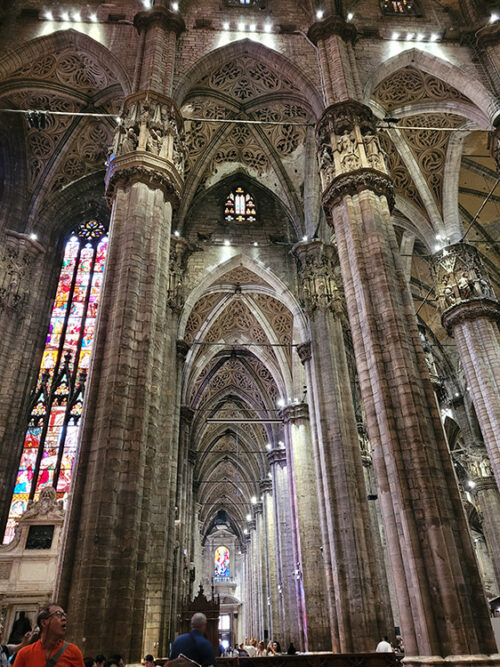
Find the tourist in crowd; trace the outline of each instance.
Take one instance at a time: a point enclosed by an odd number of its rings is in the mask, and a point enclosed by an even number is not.
[[[106,663],[106,658],[104,655],[100,654],[98,654],[95,659],[96,667],[104,667],[105,661]]]
[[[393,648],[389,642],[387,636],[384,636],[383,639],[378,644],[376,648],[376,652],[393,652]]]
[[[144,658],[144,667],[155,667],[154,659],[153,655],[149,654],[147,654]]]
[[[94,658],[92,657],[85,657],[84,660],[85,667],[96,667],[96,663]]]
[[[268,657],[271,657],[276,655],[276,651],[274,647],[274,643],[271,641],[270,640],[266,648],[266,653]]]
[[[295,647],[294,646],[293,642],[290,642],[290,644],[287,650],[287,655],[295,655],[297,652]]]
[[[26,632],[23,637],[20,643],[3,645],[1,643],[4,627],[2,623],[0,623],[0,667],[7,667],[9,660],[11,656],[16,654],[21,648],[28,645],[31,637],[32,632]]]
[[[66,630],[66,615],[63,609],[56,603],[51,603],[41,608],[38,616],[37,623],[41,632],[40,639],[20,650],[15,659],[15,667],[45,667],[50,658],[59,667],[86,667],[80,649],[75,645],[64,641]]]
[[[262,640],[258,642],[257,649],[257,657],[263,657],[266,655],[265,644],[263,640]]]
[[[207,625],[207,619],[205,615],[201,613],[195,613],[191,619],[191,632],[183,634],[176,638],[172,645],[170,653],[170,660],[177,658],[181,653],[191,660],[193,660],[203,667],[215,666],[216,660],[214,650],[209,640],[204,637]]]

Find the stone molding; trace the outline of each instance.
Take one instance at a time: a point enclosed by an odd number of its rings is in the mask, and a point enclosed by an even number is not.
[[[190,448],[189,450],[188,448],[188,463],[194,466],[196,464],[198,455],[196,450]]]
[[[478,493],[489,490],[495,490],[498,494],[498,489],[495,478],[491,476],[485,477],[477,477],[473,479],[475,486],[473,490],[474,493]]]
[[[259,515],[263,514],[263,504],[262,502],[258,502],[253,505],[253,512],[255,517]]]
[[[158,189],[163,192],[165,200],[177,205],[180,200],[182,185],[174,169],[169,169],[169,165],[164,164],[158,157],[155,161],[150,154],[133,153],[122,158],[115,158],[110,161],[105,181],[106,185],[106,195],[108,203],[111,206],[118,187],[127,188],[137,182],[143,183],[152,189]]]
[[[182,420],[187,424],[191,424],[192,421],[194,417],[195,411],[190,407],[186,405],[182,405],[180,409],[180,414],[181,420]],[[178,341],[178,343],[183,342],[185,341]]]
[[[316,126],[316,136],[321,139],[327,134],[333,133],[340,136],[345,131],[351,131],[358,125],[363,133],[373,133],[376,131],[377,119],[369,106],[355,100],[348,100],[333,104],[327,107],[323,113]]]
[[[495,130],[491,134],[491,154],[495,161],[497,169],[497,172],[500,172],[500,125],[498,125]],[[500,31],[500,24],[499,29]]]
[[[186,30],[185,22],[178,12],[174,12],[162,6],[155,6],[153,9],[139,12],[134,16],[134,25],[139,33],[147,30],[154,25],[158,25],[168,32],[175,32],[177,36]]]
[[[280,417],[283,419],[284,423],[290,423],[294,424],[296,421],[309,419],[309,411],[307,403],[297,403],[286,406],[279,411]]]
[[[296,350],[302,364],[305,364],[306,362],[311,360],[312,356],[312,348],[310,340],[296,346]]]
[[[247,527],[249,531],[251,530],[255,530],[256,528],[256,523],[255,519],[253,519],[248,522],[247,523]]]
[[[452,667],[455,665],[458,667],[498,667],[500,664],[500,654],[494,654],[490,655],[482,654],[468,654],[466,655],[451,655],[444,657],[435,655],[433,656],[408,656],[403,658],[401,662],[406,667],[410,667],[414,665],[416,667],[430,666],[441,667]]]
[[[343,18],[339,16],[331,15],[321,21],[314,23],[309,29],[307,35],[310,40],[317,46],[318,41],[324,40],[331,36],[339,36],[346,42],[354,42],[357,36],[357,30],[354,24],[346,22]]]
[[[322,204],[326,207],[331,207],[339,204],[347,196],[355,196],[366,190],[371,191],[378,196],[385,196],[391,212],[395,205],[394,185],[390,177],[380,172],[370,169],[361,169],[354,172],[337,177],[328,187],[322,196]]]
[[[268,461],[271,466],[278,464],[282,467],[286,465],[287,461],[286,454],[286,448],[274,448],[266,453]]]
[[[491,300],[478,298],[473,300],[456,305],[446,311],[442,316],[442,324],[449,335],[453,335],[453,331],[454,327],[467,321],[473,321],[482,318],[490,319],[494,321],[500,321],[500,302]]]

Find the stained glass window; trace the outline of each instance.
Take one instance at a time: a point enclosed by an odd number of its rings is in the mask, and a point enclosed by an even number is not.
[[[84,389],[91,355],[108,241],[105,227],[94,219],[80,226],[67,241],[44,352],[36,387],[32,397],[29,420],[3,541],[8,544],[13,538],[16,521],[26,509],[29,500],[37,500],[41,489],[49,484],[55,487],[58,498],[63,498],[69,490],[76,451],[79,424],[83,403]]]
[[[253,196],[245,192],[240,186],[227,196],[225,203],[224,211],[225,221],[229,223],[242,223],[247,222],[251,223],[256,222],[256,209]]]
[[[229,579],[230,575],[230,560],[229,549],[224,546],[218,546],[215,552],[214,565],[215,563],[215,581],[219,581]]]
[[[411,16],[417,16],[421,15],[417,0],[381,0],[381,7],[384,14],[389,15],[402,16],[406,15]]]

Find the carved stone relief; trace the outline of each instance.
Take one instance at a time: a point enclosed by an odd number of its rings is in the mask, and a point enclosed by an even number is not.
[[[456,89],[435,76],[409,66],[397,71],[382,81],[376,88],[374,92],[375,99],[388,109],[399,107],[410,103],[430,101],[441,101],[451,99],[470,103],[470,100]]]
[[[418,191],[414,182],[411,177],[405,164],[390,137],[385,132],[381,132],[378,137],[386,157],[386,163],[391,177],[393,181],[395,190],[397,194],[407,199],[424,212],[425,212],[425,206]]]
[[[0,257],[0,311],[22,312],[22,308],[26,303],[30,291],[33,266],[36,257],[41,251],[41,247],[23,235],[8,231],[3,241]]]

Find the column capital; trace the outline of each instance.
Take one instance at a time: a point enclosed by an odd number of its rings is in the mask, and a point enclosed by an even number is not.
[[[433,272],[435,277],[437,302],[442,312],[442,324],[451,336],[456,325],[468,320],[473,320],[484,317],[498,321],[500,314],[500,305],[496,298],[486,270],[482,262],[477,248],[467,243],[458,243],[446,247],[434,255],[433,262]]]
[[[309,420],[309,414],[308,405],[305,403],[298,403],[296,404],[291,404],[280,409],[279,413],[285,423],[294,423],[300,420]]]
[[[113,147],[108,161],[105,181],[107,200],[111,203],[118,185],[126,187],[136,182],[142,182],[153,188],[162,190],[166,200],[176,204],[179,200],[182,192],[185,154],[185,137],[182,117],[174,100],[152,90],[143,90],[124,99],[121,115],[121,121],[116,130]]]
[[[364,190],[369,190],[386,197],[391,210],[394,206],[394,187],[385,164],[385,155],[378,137],[377,120],[370,108],[354,99],[328,106],[317,124],[316,133],[319,166],[322,185],[322,203],[326,208],[338,203],[346,196],[353,196]]]
[[[263,503],[259,501],[253,505],[253,509],[254,517],[263,514]]]
[[[310,340],[300,344],[296,346],[296,350],[299,357],[303,365],[304,364],[312,359],[312,348]]]
[[[137,13],[134,17],[134,25],[139,33],[149,30],[152,26],[157,25],[161,26],[165,31],[174,32],[178,35],[186,29],[185,23],[182,17],[178,12],[174,12],[163,6],[156,5],[150,10],[142,11]]]
[[[195,465],[197,461],[197,451],[195,450],[190,448],[189,450],[188,448],[188,461],[191,465]]]
[[[248,522],[247,521],[247,526],[249,531],[251,530],[255,530],[256,528],[256,523],[255,519],[253,519]]]
[[[310,316],[316,309],[327,310],[339,315],[343,314],[343,303],[342,292],[339,286],[341,281],[340,277],[336,247],[318,240],[297,243],[293,249],[297,262],[300,275],[299,288],[301,300]]]
[[[495,478],[492,476],[488,476],[484,477],[483,476],[472,479],[475,485],[473,491],[475,493],[479,493],[483,491],[490,490],[495,490],[498,494],[498,489]]]
[[[261,479],[259,482],[259,486],[260,492],[261,494],[270,493],[272,492],[272,480],[270,479]]]
[[[336,35],[342,38],[346,42],[354,42],[357,36],[357,30],[354,24],[346,22],[342,17],[335,15],[330,15],[323,20],[315,23],[309,28],[307,35],[310,40],[317,46],[318,41],[324,40],[331,36]]]
[[[278,463],[282,467],[286,465],[286,450],[283,448],[275,448],[269,451],[268,451],[266,455],[269,463],[272,466]]]
[[[477,43],[480,47],[485,48],[491,46],[497,46],[500,42],[500,26],[499,21],[494,21],[496,22],[486,25],[475,33]]]

